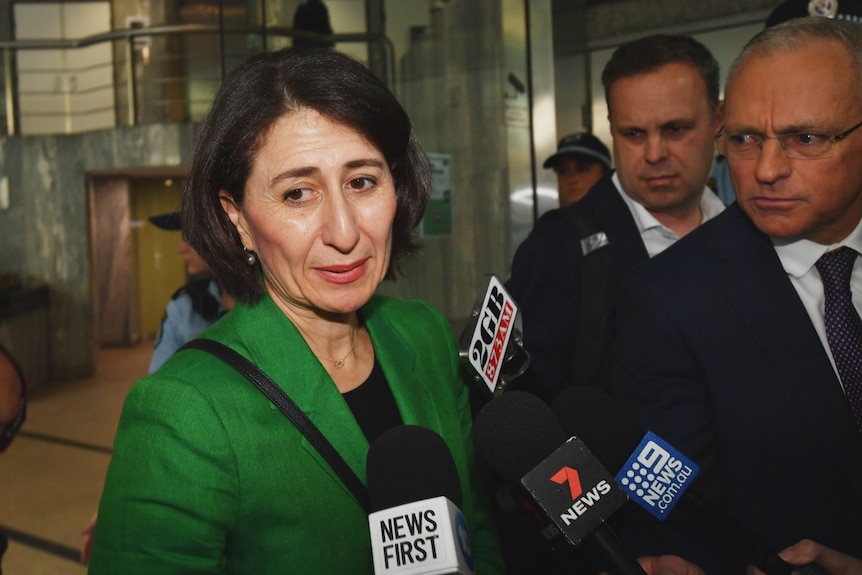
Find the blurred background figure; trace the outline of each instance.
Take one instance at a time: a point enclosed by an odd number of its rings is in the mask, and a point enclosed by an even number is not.
[[[544,162],[543,167],[547,169],[552,168],[557,176],[560,207],[565,207],[582,198],[588,191],[602,176],[611,171],[611,161],[609,149],[595,136],[586,132],[578,132],[566,136],[560,140],[556,153],[552,155]]]
[[[3,344],[2,332],[0,332],[0,452],[6,449],[23,422],[26,413],[25,388],[23,374],[14,359]],[[7,547],[7,537],[0,528],[0,562]],[[0,574],[2,574],[2,566],[0,566]]]
[[[149,368],[150,373],[154,372],[182,345],[199,334],[233,307],[234,299],[222,291],[209,266],[199,254],[184,240],[179,241],[176,250],[183,259],[189,281],[174,293],[165,310]],[[178,211],[148,218],[154,225],[163,230],[176,231],[181,229],[181,215]]]
[[[2,334],[0,331],[0,453],[8,446],[23,421],[25,413],[25,387],[23,374],[12,356],[4,345]]]
[[[294,15],[293,28],[300,31],[323,35],[329,35],[333,33],[327,8],[322,0],[305,0],[298,5]],[[334,46],[334,42],[308,39],[301,34],[293,39],[293,47],[313,47],[330,48]]]

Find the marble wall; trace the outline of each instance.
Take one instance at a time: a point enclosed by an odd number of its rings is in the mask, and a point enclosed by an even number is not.
[[[51,379],[63,379],[93,372],[95,357],[95,319],[91,257],[90,182],[93,175],[117,173],[145,173],[149,170],[180,169],[190,161],[195,128],[190,124],[130,127],[59,136],[19,136],[0,138],[0,173],[8,177],[10,192],[10,207],[0,211],[0,234],[2,241],[0,252],[0,272],[15,273],[27,280],[50,285],[49,339]]]
[[[505,36],[507,19],[518,18],[523,23],[523,2],[479,0],[469,5],[454,3],[435,13],[430,26],[415,36],[399,71],[401,98],[409,113],[426,152],[452,155],[451,205],[453,221],[451,234],[423,238],[423,255],[405,267],[405,275],[394,283],[388,282],[380,289],[386,294],[428,300],[451,319],[469,315],[482,275],[488,273],[505,274],[511,255],[508,245],[510,212],[508,192],[511,188],[510,178],[517,166],[508,164],[509,149],[517,137],[526,135],[526,124],[510,130],[505,121],[504,91],[508,72],[514,72],[523,79],[525,70],[523,26],[508,28],[521,36],[510,39]],[[520,43],[521,61],[507,61],[507,41]],[[528,170],[529,157],[520,164],[521,171]]]

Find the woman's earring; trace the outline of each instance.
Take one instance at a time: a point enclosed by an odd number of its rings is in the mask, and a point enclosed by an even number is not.
[[[257,259],[256,254],[252,251],[244,247],[246,261],[249,266],[253,266],[257,263]]]

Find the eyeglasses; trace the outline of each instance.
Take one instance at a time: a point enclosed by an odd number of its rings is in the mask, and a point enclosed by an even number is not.
[[[723,129],[716,135],[716,144],[721,154],[731,159],[755,159],[759,156],[766,139],[777,139],[783,152],[788,158],[797,159],[819,159],[831,157],[834,152],[834,144],[844,139],[853,132],[862,126],[861,122],[841,133],[836,135],[809,133],[797,133],[774,136],[746,133],[739,134],[725,133]]]

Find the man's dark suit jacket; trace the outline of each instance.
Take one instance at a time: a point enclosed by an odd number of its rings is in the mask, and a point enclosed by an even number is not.
[[[572,360],[577,332],[581,288],[580,244],[572,223],[562,212],[570,207],[545,213],[515,253],[507,288],[519,307],[522,315],[525,347],[531,356],[531,377],[553,396],[572,384]],[[585,204],[592,210],[611,242],[614,281],[619,285],[621,277],[635,264],[650,259],[630,211],[611,180],[611,175],[605,175],[578,204]],[[585,385],[589,382],[573,382]]]
[[[805,537],[862,558],[862,436],[855,425],[847,402],[824,348],[798,296],[782,266],[769,238],[757,230],[736,204],[646,264],[636,268],[618,310],[618,338],[611,357],[609,391],[635,408],[647,426],[704,467],[695,485],[756,532],[762,534],[777,551]]]

